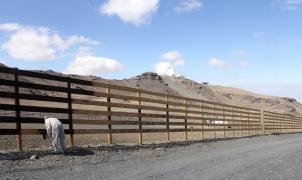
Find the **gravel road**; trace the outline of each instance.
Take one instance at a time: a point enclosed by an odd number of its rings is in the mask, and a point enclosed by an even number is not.
[[[136,146],[105,146],[90,148],[77,148],[69,149],[65,155],[59,155],[53,154],[49,151],[34,151],[18,153],[10,152],[4,152],[0,153],[0,179],[113,179],[169,179],[173,180],[178,179],[215,179],[219,180],[226,179],[270,179],[274,180],[283,179],[302,179],[302,134],[291,134],[287,135],[281,135],[263,136],[219,141],[190,143],[183,143],[156,145],[147,145],[140,148]],[[29,157],[34,154],[38,154],[38,159],[30,161]]]

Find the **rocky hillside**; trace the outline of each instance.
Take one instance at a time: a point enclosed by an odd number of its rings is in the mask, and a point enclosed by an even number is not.
[[[297,115],[302,115],[302,105],[293,98],[285,97],[278,97],[258,94],[235,88],[230,87],[226,87],[214,85],[210,85],[207,83],[199,83],[183,77],[169,76],[160,76],[154,73],[144,73],[143,74],[130,79],[125,79],[121,82],[127,82],[128,85],[133,86],[138,83],[142,89],[149,89],[162,92],[166,92],[167,89],[170,93],[188,97],[228,104],[240,106],[279,112],[292,114]]]
[[[295,115],[302,115],[302,105],[293,98],[283,97],[277,97],[257,94],[239,89],[230,87],[226,87],[214,85],[210,85],[207,83],[199,83],[183,77],[169,76],[159,76],[157,73],[147,72],[140,75],[128,79],[118,80],[107,80],[99,77],[93,76],[85,76],[71,75],[69,76],[84,79],[104,82],[108,82],[124,86],[134,87],[138,87],[142,89],[171,94],[200,99],[214,102],[223,103],[240,106],[279,112],[285,113],[289,113]],[[49,70],[50,71],[38,71],[41,72],[57,75],[66,76],[66,75]],[[35,82],[40,80],[37,79],[32,79],[23,77],[22,81],[31,81]],[[2,74],[0,73],[0,78],[9,78]],[[43,92],[35,91],[30,92],[39,94]],[[55,84],[51,84],[61,86],[60,84]],[[6,65],[0,64],[1,67]]]

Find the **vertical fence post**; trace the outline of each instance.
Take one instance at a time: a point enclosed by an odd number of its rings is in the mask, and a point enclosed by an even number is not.
[[[264,135],[265,134],[265,130],[264,117],[264,110],[261,110],[260,114],[261,112],[261,126],[262,134]]]
[[[282,130],[281,121],[281,117],[279,117],[279,131],[282,135]]]
[[[216,104],[214,104],[213,113],[213,118],[214,116],[213,120],[214,124],[213,131],[214,139],[216,139],[216,117],[217,119],[216,114]]]
[[[295,123],[293,117],[291,117],[292,121],[292,132],[295,132]]]
[[[201,139],[204,139],[204,125],[205,123],[204,118],[204,114],[203,110],[204,112],[203,107],[203,103],[200,103],[201,109]]]
[[[15,84],[14,88],[15,94],[15,108],[16,124],[16,128],[18,132],[18,134],[16,136],[16,142],[17,150],[22,150],[22,134],[21,130],[20,113],[20,105],[19,88],[19,73],[17,68],[14,68],[14,80]]]
[[[185,120],[184,118],[185,124],[185,139],[187,142],[188,138],[188,134],[187,121],[187,100],[184,100],[184,104],[185,114]]]
[[[270,134],[273,134],[275,131],[275,125],[276,117],[273,117],[273,119],[271,123],[272,127],[270,127],[271,129],[270,133],[271,132]],[[272,115],[274,115],[273,113]]]
[[[249,110],[250,112],[249,108],[247,112],[248,116],[247,118],[248,124],[248,136],[252,135],[251,134],[250,128],[251,130],[250,123],[250,114]]]
[[[290,126],[288,122],[289,122],[289,118],[287,116],[286,119],[287,123],[285,123],[284,127],[285,125],[285,128],[284,131],[285,129],[284,133],[289,133],[289,126]],[[284,121],[283,120],[283,122],[284,122]]]
[[[139,88],[137,93],[138,101],[138,116],[139,128],[138,143],[140,145],[144,144],[143,143],[142,128],[142,119],[141,112],[142,114],[141,103],[141,91],[140,93]]]
[[[290,127],[293,134],[294,130],[294,125],[293,118],[290,117],[291,127]]]
[[[225,129],[226,124],[225,121],[226,123],[225,112],[225,107],[223,104],[223,136],[225,139],[226,135],[226,127]]]
[[[169,102],[167,101],[169,101],[168,97],[168,93],[166,97],[165,96],[166,106],[166,141],[169,142],[170,140],[170,136],[169,121]]]
[[[296,132],[296,121],[294,117],[294,132]]]
[[[111,104],[111,98],[110,96],[111,92],[110,88],[110,84],[107,84],[108,86],[106,90],[107,96],[107,102],[108,104],[107,109],[107,113],[108,129],[108,138],[107,140],[108,144],[112,144],[112,130],[111,132],[112,128],[111,115],[111,107],[110,102]]]
[[[253,118],[252,118],[254,126],[254,135],[257,135],[256,128],[255,116],[254,118],[255,114],[253,114]],[[255,113],[255,111],[252,112]]]
[[[233,126],[235,125],[234,120],[234,109],[232,106],[231,110],[232,112],[231,113],[232,127],[232,134],[233,136],[231,137],[235,137],[235,129],[238,127],[236,126],[237,127]]]
[[[70,146],[73,146],[74,144],[74,138],[73,133],[74,135],[73,126],[73,118],[72,113],[73,115],[72,104],[71,87],[71,81],[69,77],[68,77],[67,81],[68,95],[67,93],[68,99],[68,111],[69,127],[70,134],[69,137],[69,142]]]
[[[242,110],[240,107],[239,111],[241,112],[239,114],[240,118],[239,116],[240,122],[240,137],[244,136],[243,135],[242,126],[243,117],[242,119]]]

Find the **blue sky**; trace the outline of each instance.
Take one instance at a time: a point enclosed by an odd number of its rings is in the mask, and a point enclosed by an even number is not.
[[[188,78],[201,82],[237,87],[265,94],[294,97],[302,101],[301,61],[302,53],[302,0],[154,0],[67,0],[63,1],[55,0],[50,1],[30,0],[3,0],[0,4],[0,61],[10,66],[26,69],[52,69],[59,72],[82,74],[92,74],[107,78],[121,79],[134,76],[147,71],[155,71],[161,74],[174,75],[183,75]]]

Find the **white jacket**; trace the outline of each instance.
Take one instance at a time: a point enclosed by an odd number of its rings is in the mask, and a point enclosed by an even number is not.
[[[63,152],[65,148],[65,142],[64,125],[56,118],[49,118],[45,116],[45,124],[48,137],[52,140],[52,144],[54,148],[54,150],[59,152]]]

